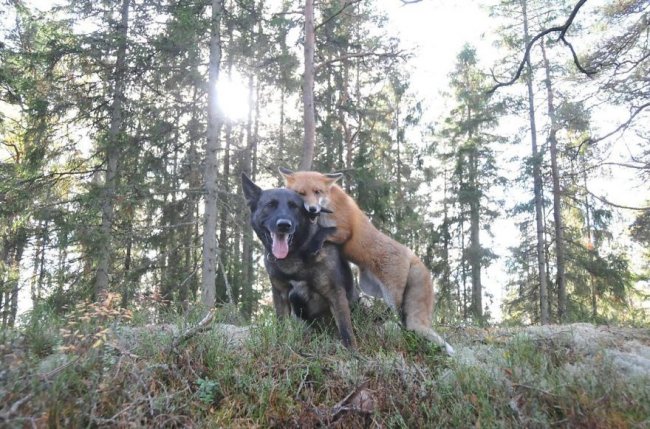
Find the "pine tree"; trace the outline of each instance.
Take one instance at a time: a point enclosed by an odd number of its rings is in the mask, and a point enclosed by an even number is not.
[[[502,140],[489,132],[497,122],[497,116],[501,107],[485,95],[486,79],[479,69],[475,49],[467,45],[458,55],[456,69],[451,77],[451,85],[456,105],[445,121],[445,127],[441,136],[452,144],[451,150],[442,156],[453,163],[450,180],[453,186],[448,188],[457,211],[452,222],[459,228],[455,233],[461,253],[457,270],[459,277],[459,285],[463,285],[460,295],[463,316],[468,309],[475,322],[481,323],[485,321],[483,310],[483,292],[481,276],[481,269],[487,265],[493,256],[490,251],[481,244],[481,230],[488,228],[489,220],[496,216],[495,208],[491,207],[489,192],[490,187],[500,180],[496,172],[496,162],[491,144]],[[465,287],[467,278],[471,283],[471,288]],[[451,217],[445,212],[445,219]]]
[[[44,255],[50,243],[61,245],[70,227],[65,220],[66,212],[64,207],[56,204],[66,193],[75,175],[83,175],[84,168],[66,133],[67,116],[72,109],[65,89],[59,84],[71,70],[66,43],[70,43],[72,38],[70,28],[64,23],[57,22],[41,14],[33,14],[24,4],[12,4],[16,19],[13,27],[2,33],[2,46],[0,50],[0,94],[4,104],[12,107],[0,116],[0,139],[2,146],[3,159],[0,163],[0,309],[4,326],[13,325],[17,316],[21,274],[20,269],[30,241],[35,243],[31,297],[34,306],[50,291],[50,279],[46,274],[49,262]]]

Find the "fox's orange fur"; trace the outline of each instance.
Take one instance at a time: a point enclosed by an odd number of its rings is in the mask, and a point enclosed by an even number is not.
[[[453,349],[432,329],[432,315],[435,297],[430,274],[423,262],[409,249],[376,229],[369,219],[352,198],[335,183],[343,174],[323,174],[311,171],[292,172],[281,168],[286,187],[299,193],[303,198],[307,210],[318,210],[322,207],[332,210],[331,214],[322,213],[320,218],[336,225],[338,231],[327,240],[341,245],[345,258],[359,266],[362,272],[360,284],[363,291],[382,298],[397,311],[401,310],[406,328],[414,331],[445,348],[448,353],[453,353]]]

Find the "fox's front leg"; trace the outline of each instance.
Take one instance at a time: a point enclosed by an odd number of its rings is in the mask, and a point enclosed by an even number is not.
[[[328,237],[336,232],[336,227],[321,227],[307,245],[305,251],[306,256],[308,257],[316,255],[319,253]]]

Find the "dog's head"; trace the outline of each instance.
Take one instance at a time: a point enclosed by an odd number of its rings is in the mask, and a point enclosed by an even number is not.
[[[250,180],[246,175],[242,173],[242,186],[245,197],[251,211],[251,221],[253,228],[267,250],[273,254],[277,259],[285,259],[291,251],[300,247],[309,234],[309,229],[311,221],[310,217],[303,207],[303,202],[299,195],[289,189],[275,189],[263,190]]]

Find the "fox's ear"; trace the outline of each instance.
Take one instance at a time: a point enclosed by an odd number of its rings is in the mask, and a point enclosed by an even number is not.
[[[337,173],[329,173],[324,175],[328,180],[328,182],[330,186],[337,182],[337,181],[343,177],[343,173],[339,172]]]
[[[278,170],[281,175],[287,184],[289,183],[289,182],[293,177],[294,172],[291,170],[284,167],[279,167]]]
[[[246,200],[251,210],[254,210],[261,195],[262,189],[249,179],[245,173],[241,173],[242,186],[243,192]]]

